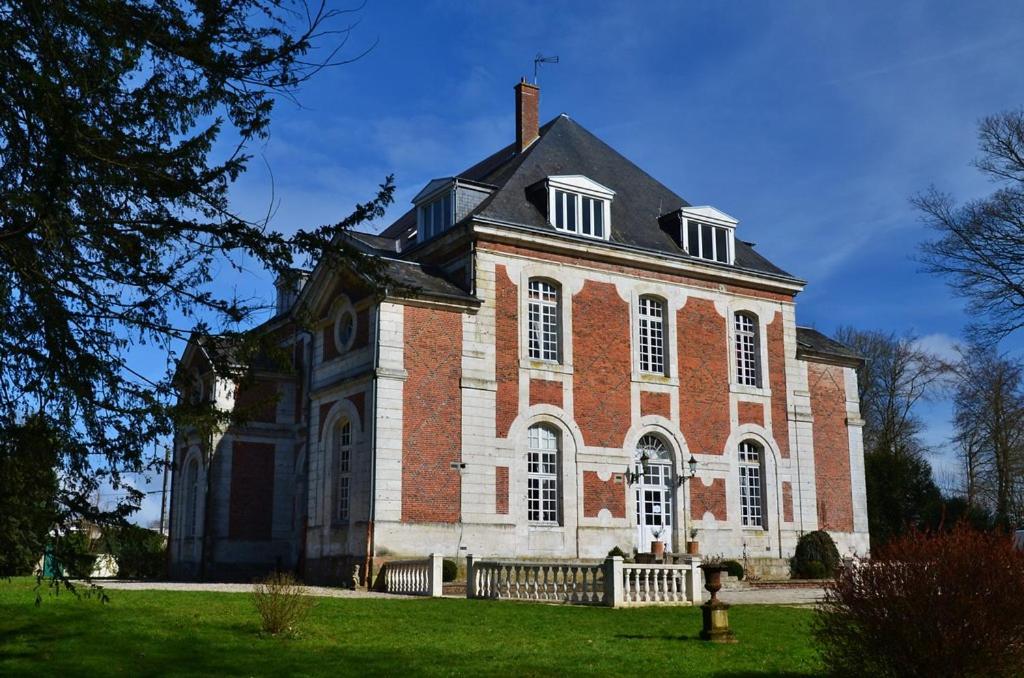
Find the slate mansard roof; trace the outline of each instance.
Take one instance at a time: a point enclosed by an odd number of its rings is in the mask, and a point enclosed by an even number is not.
[[[614,190],[615,197],[611,204],[610,244],[685,258],[691,258],[659,224],[659,217],[691,205],[570,118],[563,114],[541,127],[539,139],[521,153],[515,153],[515,144],[511,144],[453,178],[494,186],[494,191],[467,218],[496,222],[508,226],[544,231],[556,232],[544,213],[529,198],[530,190],[551,175],[582,175]],[[773,264],[754,250],[751,244],[737,238],[735,242],[735,264],[732,268],[798,281],[795,277]],[[416,226],[415,209],[410,209],[377,237],[372,245],[393,252],[401,252],[400,239]]]

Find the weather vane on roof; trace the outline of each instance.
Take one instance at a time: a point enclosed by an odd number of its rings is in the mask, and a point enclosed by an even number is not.
[[[559,56],[550,56],[546,57],[539,53],[538,52],[534,60],[534,84],[537,84],[539,67],[543,64],[555,64],[559,63]]]

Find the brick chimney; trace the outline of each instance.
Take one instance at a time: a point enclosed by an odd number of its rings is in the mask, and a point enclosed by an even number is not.
[[[520,154],[539,137],[539,87],[529,83],[523,78],[515,87],[516,97],[516,149]]]

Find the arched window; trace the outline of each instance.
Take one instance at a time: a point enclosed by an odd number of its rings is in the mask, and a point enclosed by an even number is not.
[[[741,509],[741,524],[745,527],[765,528],[763,506],[764,500],[762,462],[763,461],[762,446],[752,441],[742,441],[739,446],[738,454]]]
[[[558,524],[559,517],[559,434],[548,426],[538,425],[531,427],[528,432],[527,477],[527,510],[529,522],[540,524]]]
[[[756,316],[745,312],[739,312],[734,315],[736,372],[737,384],[760,387],[761,383],[761,378],[758,322]]]
[[[352,426],[346,418],[335,424],[333,435],[335,466],[336,471],[335,516],[337,522],[347,522],[350,516],[351,486]]]
[[[641,296],[639,300],[638,314],[639,360],[640,371],[659,374],[665,374],[666,370],[665,351],[664,312],[664,305],[662,301],[654,297],[648,296]]]
[[[560,361],[560,299],[558,287],[549,281],[538,279],[531,279],[528,284],[528,355],[530,359],[556,362]]]
[[[186,475],[185,522],[184,520],[186,536],[191,537],[197,536],[197,521],[199,489],[199,464],[197,459],[193,458],[189,463],[187,467]]]

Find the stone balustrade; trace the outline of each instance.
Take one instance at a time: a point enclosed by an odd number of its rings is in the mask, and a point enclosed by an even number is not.
[[[676,564],[641,564],[625,563],[618,555],[596,564],[541,562],[476,560],[471,554],[467,559],[466,597],[505,600],[515,600],[609,606],[613,607],[666,604],[699,604],[702,599],[702,578],[699,558],[690,558],[687,562]]]
[[[385,564],[383,574],[385,591],[398,594],[437,597],[442,596],[443,569],[442,565],[443,557],[438,554],[431,554],[427,559],[390,561]]]

